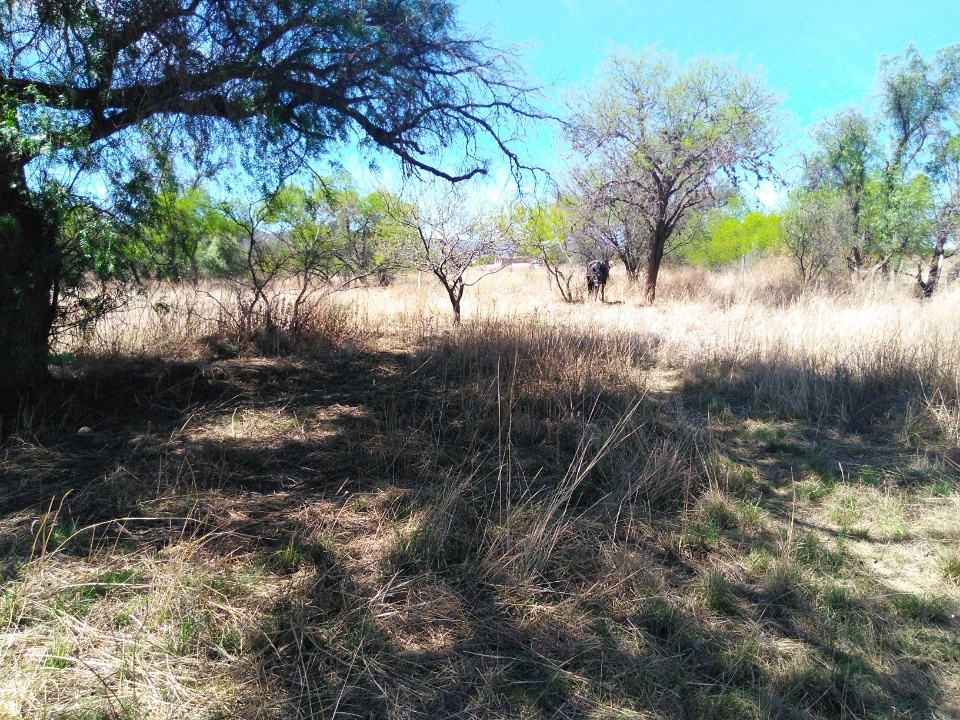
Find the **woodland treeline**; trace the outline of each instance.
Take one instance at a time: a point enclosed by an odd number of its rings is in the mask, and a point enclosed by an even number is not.
[[[295,278],[300,300],[314,287],[332,291],[358,281],[386,283],[404,268],[429,271],[445,286],[457,323],[468,267],[506,253],[542,261],[565,300],[577,300],[577,263],[596,256],[617,261],[654,303],[660,267],[666,261],[716,265],[773,251],[793,257],[802,283],[811,284],[831,273],[860,277],[909,270],[924,295],[933,294],[960,225],[960,44],[925,58],[914,48],[879,63],[877,109],[869,114],[852,107],[816,127],[804,148],[784,148],[780,99],[758,76],[730,61],[700,59],[681,65],[671,55],[652,51],[610,57],[593,85],[572,96],[561,118],[542,110],[547,93],[522,74],[512,51],[465,33],[457,24],[454,4],[446,2],[273,3],[268,0],[149,2],[111,1],[94,6],[30,1],[7,6],[0,29],[2,124],[0,162],[0,406],[17,407],[25,389],[44,385],[52,339],[64,327],[93,321],[121,303],[125,293],[146,279],[228,278],[245,283],[249,303],[270,307],[270,284]],[[335,160],[347,147],[386,153],[399,161],[406,179],[403,192],[359,185]],[[526,159],[526,139],[546,122],[561,130],[566,164],[551,177]],[[748,189],[766,181],[784,188],[783,166],[793,157],[801,168],[781,210],[757,208]],[[507,205],[492,205],[477,184],[497,165],[508,167],[523,193]],[[318,162],[341,170],[317,172]]]

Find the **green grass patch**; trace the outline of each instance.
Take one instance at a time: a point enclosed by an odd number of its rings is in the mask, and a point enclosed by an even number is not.
[[[322,537],[316,541],[307,541],[296,535],[291,535],[283,546],[268,556],[267,565],[268,569],[282,574],[295,572],[304,566],[323,566],[331,556],[333,545],[332,541]]]
[[[210,614],[202,610],[193,609],[186,612],[175,618],[166,640],[166,650],[172,654],[181,656],[195,653],[201,649],[206,649],[206,640],[213,635],[214,624]]]
[[[888,497],[882,500],[879,514],[878,525],[884,536],[892,540],[899,541],[909,540],[913,537],[906,520],[906,512],[902,502],[898,498]]]
[[[932,496],[937,497],[948,497],[956,492],[957,485],[955,481],[943,479],[937,481],[931,486],[929,491]]]
[[[937,673],[940,669],[939,664],[960,662],[960,642],[955,632],[935,627],[917,627],[911,623],[903,627],[892,627],[886,641],[899,656],[908,658],[913,666]]]
[[[66,668],[76,662],[72,643],[61,637],[56,637],[48,647],[40,663],[42,667],[57,670],[61,670]]]
[[[866,538],[869,534],[870,527],[861,523],[864,514],[859,493],[849,488],[845,488],[842,492],[835,493],[831,504],[827,511],[828,518],[839,527],[841,533],[849,537],[858,538]]]
[[[793,549],[792,556],[795,561],[813,571],[823,574],[835,575],[843,569],[849,560],[849,556],[840,543],[836,548],[831,549],[819,536],[813,533],[804,533],[797,541]]]
[[[739,611],[734,593],[730,587],[726,574],[717,569],[711,569],[701,575],[699,585],[699,596],[706,607],[714,611],[729,615],[736,615]]]
[[[743,564],[745,569],[752,574],[757,575],[763,575],[770,566],[774,559],[773,555],[766,546],[758,546],[750,549],[744,559]]]
[[[765,522],[765,514],[758,503],[734,498],[724,493],[715,490],[705,493],[689,516],[689,520],[683,531],[683,544],[689,547],[704,549],[716,548],[727,542],[734,544],[740,544],[762,529]]]
[[[749,442],[764,444],[766,453],[800,454],[804,453],[804,448],[789,439],[789,433],[786,428],[763,425],[759,425],[751,428],[746,432],[745,437]]]
[[[762,709],[751,693],[744,689],[738,688],[728,688],[720,686],[707,688],[699,691],[693,705],[695,716],[707,720],[762,720],[769,717],[769,713]]]
[[[796,498],[814,502],[820,500],[830,495],[839,484],[839,479],[832,475],[824,476],[814,473],[807,472],[801,481],[797,482],[795,486]]]
[[[875,488],[882,487],[885,481],[883,472],[879,469],[869,465],[862,465],[856,472],[854,476],[857,482],[862,485]]]
[[[898,593],[890,596],[889,601],[899,616],[906,620],[924,623],[949,623],[955,619],[958,610],[956,602],[946,596],[938,595],[919,595],[908,593]]]
[[[42,555],[54,552],[60,552],[75,555],[84,555],[90,550],[90,546],[93,535],[93,531],[77,522],[66,522],[59,520],[44,525],[38,530],[33,549],[34,555]]]
[[[806,591],[799,568],[787,558],[780,558],[770,564],[767,569],[763,579],[763,592],[768,603],[774,607],[799,608],[805,601]]]
[[[941,553],[938,562],[939,569],[943,578],[953,583],[960,584],[960,552],[953,550],[949,550]]]
[[[129,588],[140,576],[136,570],[114,570],[98,575],[92,581],[66,588],[55,595],[55,606],[61,611],[71,616],[78,617],[86,615],[97,602],[106,596],[117,593]]]

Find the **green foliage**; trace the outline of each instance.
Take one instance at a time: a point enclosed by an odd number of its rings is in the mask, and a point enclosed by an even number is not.
[[[579,100],[567,133],[576,150],[588,156],[575,178],[581,228],[611,254],[618,256],[629,276],[636,278],[642,263],[646,262],[646,300],[655,300],[656,279],[665,252],[681,243],[696,219],[729,196],[730,186],[748,178],[760,179],[771,174],[770,158],[777,145],[774,116],[778,100],[757,78],[736,68],[731,61],[698,59],[680,67],[670,55],[648,51],[634,56],[614,55],[604,69],[605,78]]]
[[[200,174],[186,179],[175,161],[175,152],[169,140],[159,135],[150,138],[145,152],[132,163],[129,175],[113,177],[113,194],[117,202],[115,212],[118,237],[111,249],[115,257],[111,270],[113,276],[156,277],[174,279],[229,276],[237,274],[243,267],[241,243],[242,233],[210,195]]]
[[[72,644],[68,639],[61,637],[56,637],[50,645],[43,656],[41,662],[41,666],[53,670],[61,670],[66,668],[76,661]]]
[[[144,169],[135,189],[127,189],[126,217],[134,242],[116,246],[125,252],[124,261],[133,265],[137,275],[173,278],[235,277],[249,271],[247,254],[252,232],[257,248],[253,258],[264,273],[293,273],[330,282],[335,276],[348,279],[373,275],[384,282],[399,265],[399,249],[407,239],[386,214],[387,199],[380,191],[361,196],[347,175],[321,179],[306,187],[290,182],[258,204],[239,198],[217,202],[197,179],[185,185],[161,162],[156,176]],[[258,215],[256,227],[248,226],[242,218]],[[111,270],[122,269],[115,260]]]
[[[849,205],[841,194],[825,189],[815,191],[794,193],[782,219],[782,232],[786,249],[795,261],[802,281],[806,284],[814,282],[822,276],[841,267],[844,249],[850,246],[853,235],[853,225]]]
[[[880,171],[880,152],[875,135],[874,124],[859,111],[848,109],[815,130],[814,136],[816,147],[805,168],[806,187],[828,189],[846,196],[852,213],[854,224],[853,230],[855,237],[860,235],[860,210],[868,177]]]
[[[955,602],[947,596],[939,595],[918,595],[910,593],[895,593],[890,596],[889,601],[894,608],[905,620],[923,623],[949,623],[953,618],[956,609]]]
[[[589,256],[599,257],[602,253],[592,252],[582,238],[575,238],[571,231],[570,204],[562,200],[547,204],[538,204],[532,207],[519,207],[514,210],[513,220],[521,235],[517,248],[521,255],[541,260],[564,301],[573,302],[577,299],[574,281],[578,274],[575,265]]]
[[[957,112],[960,108],[960,46],[954,45],[938,51],[930,62],[924,60],[913,46],[902,55],[883,59],[879,67],[880,105],[877,115],[871,119],[856,111],[845,111],[819,128],[815,134],[816,148],[806,163],[806,189],[831,192],[845,200],[852,222],[843,244],[849,268],[857,270],[877,269],[903,255],[929,252],[935,245],[935,230],[950,232],[949,226],[957,221],[950,209],[956,189],[956,177],[951,177],[952,148],[957,138]]]
[[[164,193],[157,198],[159,211],[154,224],[143,228],[152,267],[147,268],[157,275],[178,278],[187,277],[223,277],[236,275],[243,267],[241,235],[202,186]]]
[[[752,212],[740,216],[733,208],[710,214],[696,240],[678,252],[681,257],[692,264],[705,267],[716,267],[749,256],[771,254],[782,250],[781,218],[778,213]]]
[[[294,258],[291,266],[302,272],[315,272],[327,282],[337,275],[344,279],[374,276],[384,284],[400,266],[402,251],[410,241],[410,236],[403,226],[392,218],[387,210],[392,200],[382,191],[361,195],[348,176],[342,174],[334,178],[323,178],[306,188],[288,183],[270,198],[271,213],[268,218],[276,234],[284,235],[284,243]]]
[[[929,251],[933,244],[932,234],[935,209],[933,185],[927,175],[919,174],[914,177],[898,181],[880,176],[868,178],[864,191],[862,211],[862,226],[865,238],[864,251],[874,257],[898,256]]]
[[[573,256],[568,220],[563,208],[557,201],[553,203],[538,203],[531,207],[518,207],[514,209],[517,227],[520,231],[520,237],[517,243],[517,251],[519,255],[534,258],[545,256],[552,262],[570,262]]]

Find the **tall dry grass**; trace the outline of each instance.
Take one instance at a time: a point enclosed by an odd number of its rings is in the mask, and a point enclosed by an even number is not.
[[[229,286],[153,286],[86,335],[63,338],[65,380],[80,390],[52,430],[11,440],[3,449],[6,474],[19,483],[0,520],[5,582],[0,608],[0,717],[716,717],[906,717],[949,708],[949,668],[954,659],[950,559],[940,561],[930,596],[908,594],[852,556],[850,541],[879,533],[865,524],[876,515],[887,542],[939,538],[908,518],[909,505],[889,486],[832,490],[830,475],[783,488],[783,457],[808,470],[819,450],[799,442],[828,431],[850,443],[863,433],[931,457],[958,444],[958,332],[951,321],[960,288],[945,285],[931,301],[918,300],[908,279],[804,289],[775,261],[716,272],[666,268],[654,307],[614,269],[605,303],[561,303],[541,269],[511,266],[468,289],[458,329],[441,288],[427,276],[405,275],[388,287],[359,287],[317,299],[306,323],[293,328],[282,296],[269,334],[252,327]],[[121,367],[131,357],[177,359],[197,371],[125,379]],[[838,537],[807,529],[830,521]],[[87,383],[103,388],[90,399],[81,392]]]

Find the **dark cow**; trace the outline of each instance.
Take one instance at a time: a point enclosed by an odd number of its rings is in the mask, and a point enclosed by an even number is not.
[[[593,260],[588,262],[586,271],[588,294],[591,298],[595,299],[599,296],[601,302],[605,302],[604,297],[605,286],[609,277],[609,262],[606,260]]]

